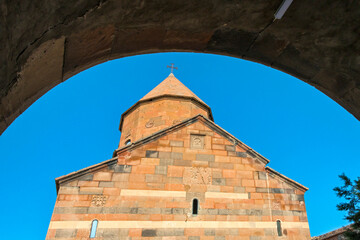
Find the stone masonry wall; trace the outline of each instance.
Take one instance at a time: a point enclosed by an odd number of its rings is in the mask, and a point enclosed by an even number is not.
[[[163,129],[174,125],[184,120],[195,116],[201,114],[206,117],[209,117],[208,110],[203,107],[199,104],[189,99],[161,98],[153,101],[142,103],[126,115],[123,120],[122,133],[119,146],[120,147],[124,146],[125,141],[129,139],[133,142]]]
[[[82,176],[74,180],[61,184],[46,239],[88,239],[92,221],[96,218],[99,222],[95,239],[212,239],[271,240],[275,239],[298,240],[305,240],[310,238],[304,199],[304,191],[275,174],[266,172],[264,163],[249,154],[244,148],[237,146],[202,123],[198,121],[134,149],[118,152],[118,163],[106,165],[101,169]],[[193,198],[199,199],[199,214],[194,216],[191,211]],[[281,219],[283,237],[277,237],[276,221]]]

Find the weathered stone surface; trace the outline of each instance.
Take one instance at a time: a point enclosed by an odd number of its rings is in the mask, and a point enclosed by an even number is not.
[[[235,151],[242,152],[246,151],[258,158],[262,157],[246,146],[239,144],[224,151],[232,138],[205,116],[196,115],[180,124],[174,126],[173,121],[168,121],[162,127],[166,129],[144,139],[132,145],[115,151],[114,158],[56,179],[58,195],[46,239],[55,239],[57,230],[73,228],[77,230],[76,236],[65,239],[73,239],[88,238],[92,220],[96,219],[99,221],[97,237],[105,239],[138,239],[142,238],[165,239],[225,239],[217,237],[243,238],[249,240],[251,236],[259,236],[262,240],[270,237],[268,229],[276,228],[276,218],[286,222],[283,228],[289,239],[310,239],[304,196],[307,188],[284,176],[250,157],[245,158],[236,156]],[[190,138],[202,130],[206,139],[205,149],[191,149]],[[171,146],[171,141],[184,142],[184,147]],[[60,232],[58,236],[71,236],[72,232]],[[136,130],[140,132],[149,127],[142,125]],[[158,111],[153,111],[150,118],[157,118]],[[85,173],[89,177],[80,176]],[[178,99],[178,105],[183,103]],[[119,163],[131,165],[119,165]]]
[[[146,157],[149,158],[158,158],[159,156],[159,152],[157,151],[152,151],[148,150],[147,152],[146,150]]]
[[[156,234],[156,229],[143,229],[142,232],[141,236],[144,237],[154,237],[158,234]]]
[[[358,56],[360,41],[356,30],[359,29],[360,5],[359,1],[294,1],[281,20],[273,21],[273,16],[282,1],[236,1],[204,0],[193,2],[144,1],[88,0],[79,0],[76,5],[67,2],[35,0],[25,4],[13,1],[2,4],[1,12],[4,20],[0,22],[0,29],[5,29],[0,36],[2,47],[0,51],[0,132],[4,131],[9,124],[39,97],[62,81],[85,69],[107,60],[142,53],[173,51],[193,51],[227,55],[252,60],[284,71],[314,86],[339,103],[356,117],[360,119],[360,60]]]
[[[77,229],[59,229],[56,231],[55,238],[68,238],[75,237],[77,232]]]
[[[204,161],[208,161],[211,162],[215,161],[215,155],[207,154],[196,154],[196,160]]]

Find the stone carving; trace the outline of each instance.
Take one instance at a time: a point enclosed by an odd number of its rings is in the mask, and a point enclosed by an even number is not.
[[[273,203],[273,209],[276,210],[281,210],[281,203],[277,201],[276,201],[274,202]]]
[[[93,195],[92,200],[92,202],[91,203],[97,207],[101,207],[105,205],[107,198],[107,196],[101,195]]]
[[[211,184],[212,180],[211,173],[211,169],[209,168],[196,167],[192,167],[190,168],[186,168],[184,173],[183,180],[184,184],[203,184],[207,185]]]
[[[154,126],[154,121],[153,120],[149,120],[145,125],[146,128],[150,128]]]
[[[190,144],[191,148],[194,149],[204,149],[204,136],[202,135],[191,135]]]

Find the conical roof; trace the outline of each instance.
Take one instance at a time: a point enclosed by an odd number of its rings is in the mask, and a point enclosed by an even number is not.
[[[168,95],[177,96],[190,97],[194,98],[202,103],[206,105],[204,102],[189,89],[176,78],[173,73],[170,73],[170,75],[158,85],[142,98],[140,101],[154,98],[159,96]]]

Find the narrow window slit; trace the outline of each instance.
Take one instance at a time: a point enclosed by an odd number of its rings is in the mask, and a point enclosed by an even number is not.
[[[282,232],[281,221],[279,220],[276,221],[277,225],[277,230],[278,236],[282,236]]]
[[[192,213],[193,215],[197,215],[198,213],[198,207],[199,203],[198,205],[198,199],[194,198],[196,199],[193,199],[192,209]]]
[[[96,236],[97,227],[98,223],[98,219],[97,221],[96,219],[92,221],[90,234],[90,238],[95,238]]]

